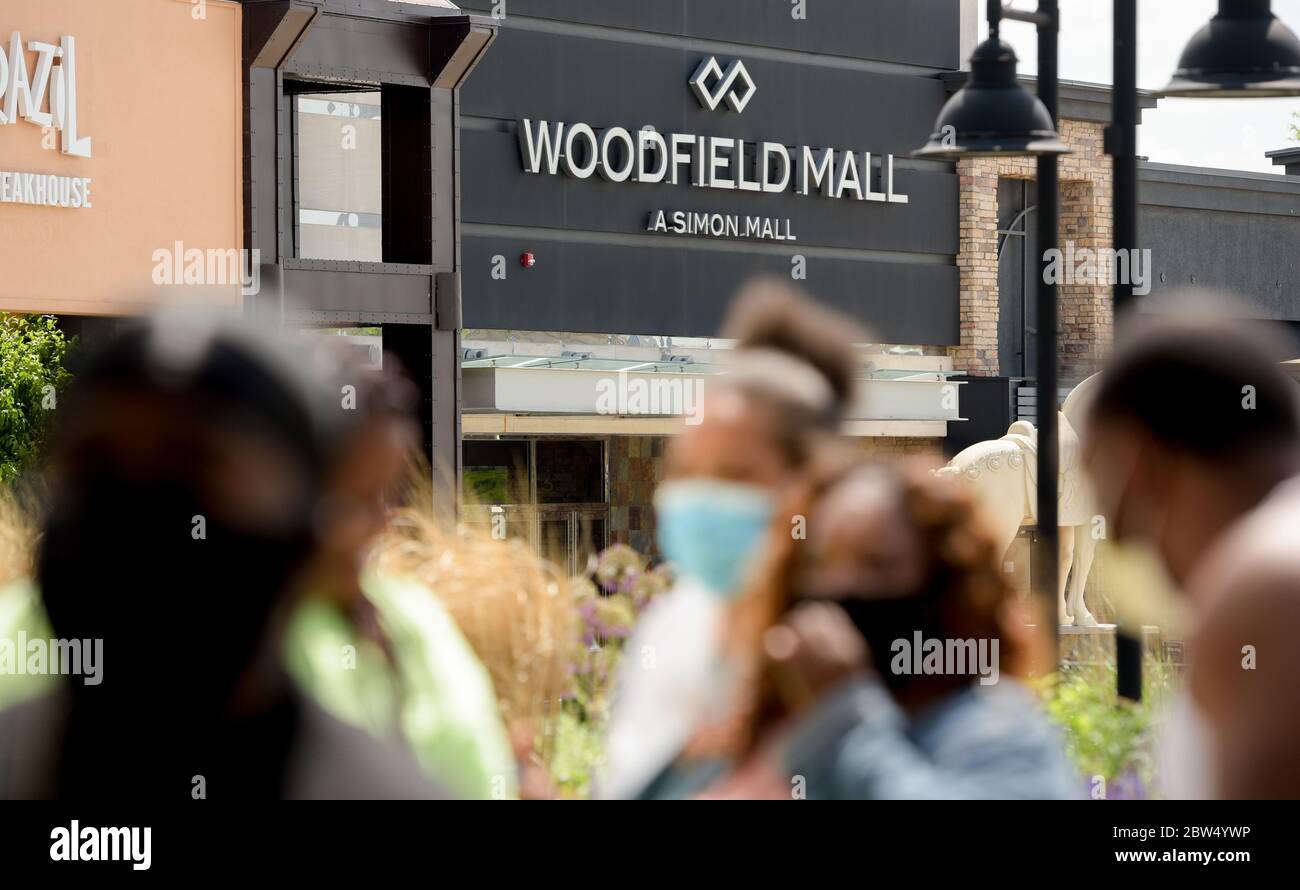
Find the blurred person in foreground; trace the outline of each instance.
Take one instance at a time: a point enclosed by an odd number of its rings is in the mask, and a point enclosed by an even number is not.
[[[1161,781],[1168,797],[1300,798],[1300,649],[1294,638],[1300,623],[1300,433],[1296,384],[1278,366],[1297,351],[1261,323],[1236,322],[1201,305],[1178,316],[1138,320],[1103,372],[1091,402],[1083,449],[1099,501],[1118,549],[1153,554],[1191,606],[1187,685],[1173,709],[1164,739]]]
[[[910,799],[1059,799],[1080,797],[1082,786],[1064,755],[1064,746],[1030,689],[1020,681],[1040,658],[1023,609],[1000,571],[999,556],[966,493],[918,468],[867,464],[814,486],[793,511],[808,516],[808,540],[773,534],[777,557],[770,574],[735,611],[727,652],[746,678],[734,722],[702,733],[700,748],[720,755],[711,766],[703,759],[695,785],[732,763],[736,769],[702,795],[715,798]]]
[[[377,737],[404,737],[423,770],[459,798],[508,799],[518,796],[517,767],[490,676],[444,603],[445,590],[423,583],[412,570],[380,558],[385,534],[415,498],[432,503],[436,496],[419,453],[419,430],[414,413],[419,393],[388,355],[383,370],[360,367],[352,349],[338,349],[337,338],[321,337],[312,353],[314,377],[330,381],[345,422],[313,524],[320,546],[304,577],[304,594],[285,633],[285,662],[294,680],[332,715]]]
[[[727,700],[727,681],[719,663],[722,623],[728,604],[745,588],[762,557],[763,544],[779,504],[814,461],[828,455],[853,397],[859,363],[853,346],[869,338],[854,323],[775,280],[754,283],[736,299],[721,336],[738,341],[735,357],[726,374],[710,385],[702,417],[673,440],[666,458],[666,478],[654,496],[661,554],[675,567],[679,580],[673,589],[652,601],[625,646],[608,736],[607,759],[596,786],[601,797],[626,798],[647,794],[692,736],[701,720]]]
[[[322,555],[316,523],[339,438],[337,397],[312,377],[305,356],[285,342],[263,337],[231,317],[171,309],[125,330],[89,360],[63,401],[49,459],[50,498],[35,566],[36,580],[54,638],[102,642],[102,661],[94,684],[75,676],[59,688],[0,712],[0,797],[105,799],[268,798],[424,798],[441,794],[400,747],[382,743],[332,717],[297,690],[282,666],[281,639],[308,567]]]

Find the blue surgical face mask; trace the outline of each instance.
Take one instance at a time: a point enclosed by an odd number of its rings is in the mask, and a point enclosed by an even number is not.
[[[772,492],[757,486],[704,478],[693,478],[667,482],[659,486],[655,496],[658,542],[663,555],[675,565],[681,575],[698,581],[718,597],[729,598],[739,593],[774,516],[775,502]]]

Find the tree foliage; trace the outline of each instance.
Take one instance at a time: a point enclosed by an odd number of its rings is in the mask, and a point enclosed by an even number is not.
[[[49,421],[58,403],[59,395],[71,376],[63,364],[70,343],[51,315],[13,315],[0,312],[0,484],[10,483],[35,462]]]

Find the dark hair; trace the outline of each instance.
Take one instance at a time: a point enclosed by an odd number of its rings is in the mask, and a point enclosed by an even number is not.
[[[1276,449],[1291,449],[1300,445],[1300,417],[1297,413],[1296,385],[1278,366],[1289,354],[1285,342],[1258,322],[1251,323],[1199,314],[1178,318],[1147,319],[1128,341],[1121,344],[1103,373],[1089,409],[1092,419],[1123,419],[1138,424],[1163,445],[1210,461]]]
[[[854,345],[869,340],[868,333],[850,318],[819,303],[795,288],[778,279],[762,278],[748,284],[736,298],[724,323],[722,337],[738,341],[738,350],[768,349],[781,352],[806,362],[824,377],[834,394],[837,408],[841,413],[851,397],[859,366]]]
[[[128,321],[114,337],[83,356],[68,395],[66,417],[111,389],[182,396],[201,404],[225,423],[259,431],[282,442],[314,477],[321,477],[333,455],[342,421],[328,391],[307,366],[307,353],[300,342],[261,332],[238,316],[221,312],[173,307],[148,317]],[[54,442],[63,441],[60,429]]]

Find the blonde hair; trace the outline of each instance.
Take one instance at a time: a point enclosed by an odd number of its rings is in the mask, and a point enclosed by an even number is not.
[[[10,491],[0,489],[0,588],[15,581],[31,577],[36,531],[28,514]]]
[[[433,508],[434,496],[426,474],[423,482],[414,484],[407,506],[395,512],[390,527],[374,549],[373,562],[381,572],[412,577],[424,584],[445,606],[491,676],[503,718],[511,725],[530,720],[543,734],[570,682],[570,666],[580,641],[579,617],[573,594],[573,580],[533,552],[525,540],[497,540],[489,530],[457,522],[449,510],[440,512]]]

